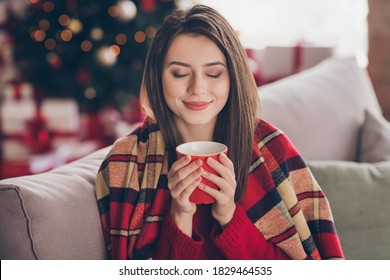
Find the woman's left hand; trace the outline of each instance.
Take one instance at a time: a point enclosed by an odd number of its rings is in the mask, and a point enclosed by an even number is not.
[[[236,188],[236,183],[234,170],[234,166],[230,159],[224,154],[219,154],[219,162],[211,158],[207,158],[207,164],[217,172],[220,175],[218,176],[206,171],[201,175],[205,178],[218,186],[220,190],[209,187],[203,184],[199,186],[201,190],[207,193],[217,201],[213,205],[211,211],[212,215],[219,223],[223,230],[232,218],[236,208],[236,205],[234,199]]]

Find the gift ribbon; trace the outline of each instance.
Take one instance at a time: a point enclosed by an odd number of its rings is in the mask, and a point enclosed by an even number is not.
[[[297,73],[301,71],[303,67],[303,61],[302,63],[303,56],[302,58],[303,45],[302,41],[298,41],[294,48],[294,60],[293,69],[293,73]]]
[[[50,137],[53,138],[57,137],[58,138],[71,138],[80,136],[77,134],[79,133],[71,132],[67,132],[55,131],[49,130]],[[23,141],[26,137],[26,133],[13,133],[9,134],[5,134],[1,136],[3,136],[3,139],[12,140],[19,140]]]
[[[35,131],[30,131],[36,128],[31,128],[29,132],[23,133],[3,134],[3,139],[20,141],[27,144],[31,150],[35,153],[40,153],[50,151],[51,147],[51,141],[55,138],[71,138],[78,137],[78,133],[74,132],[53,131],[46,128],[37,126]]]
[[[12,86],[14,90],[14,96],[15,100],[20,101],[22,98],[22,85],[24,84],[20,83],[15,83],[13,84],[12,85]]]

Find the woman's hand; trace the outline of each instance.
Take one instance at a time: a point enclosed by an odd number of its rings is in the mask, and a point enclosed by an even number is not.
[[[219,190],[209,187],[203,184],[200,184],[199,188],[213,197],[216,201],[212,207],[212,215],[219,223],[223,230],[232,218],[236,208],[236,205],[234,199],[236,188],[236,183],[233,163],[230,160],[225,154],[220,154],[219,157],[220,162],[217,161],[211,158],[207,158],[207,164],[217,172],[220,175],[218,176],[208,172],[203,172],[202,176],[215,184],[219,187]]]
[[[168,173],[168,186],[172,199],[170,213],[172,219],[181,230],[186,234],[191,237],[192,233],[192,218],[196,211],[196,204],[190,201],[189,198],[191,194],[199,184],[201,181],[201,175],[203,174],[202,161],[198,160],[191,162],[190,156],[185,156],[174,162]]]

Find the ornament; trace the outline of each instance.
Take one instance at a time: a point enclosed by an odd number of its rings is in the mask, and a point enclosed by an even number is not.
[[[111,51],[109,47],[105,46],[106,47],[101,47],[96,53],[98,61],[104,66],[110,66],[114,65],[117,61],[117,56]]]
[[[156,1],[154,0],[140,0],[140,7],[143,12],[148,13],[154,12],[156,9]]]
[[[127,0],[122,0],[117,2],[117,5],[119,9],[118,19],[122,21],[130,21],[134,19],[136,17],[137,13],[137,8],[133,1]]]

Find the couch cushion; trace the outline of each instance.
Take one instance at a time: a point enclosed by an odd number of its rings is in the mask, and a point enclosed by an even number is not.
[[[8,179],[0,181],[0,259],[105,259],[107,255],[96,202],[95,191],[95,181],[97,170],[108,151],[108,147],[72,163],[43,174]]]
[[[361,130],[361,133],[359,155],[358,161],[365,162],[378,162],[388,160],[390,160],[390,123],[381,115],[374,115],[368,111],[366,111],[365,120]]]
[[[336,226],[346,259],[390,259],[390,241],[389,237],[390,227],[390,221],[389,217],[390,209],[390,161],[382,162],[373,164],[369,163],[363,163],[336,161],[308,161],[309,166],[318,182],[327,196],[329,200],[334,217]]]
[[[375,114],[380,114],[380,108],[366,71],[359,67],[355,58],[348,57],[346,58],[330,58],[312,68],[259,88],[259,93],[261,105],[261,116],[278,127],[286,133],[306,159],[317,160],[356,160],[356,155],[359,131],[365,119],[364,113],[366,108]]]

